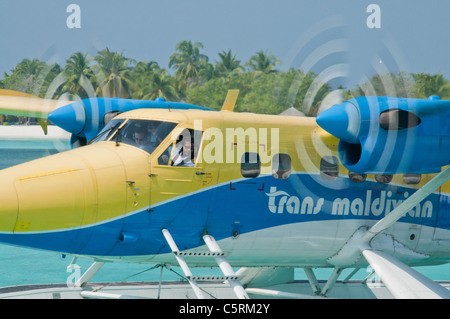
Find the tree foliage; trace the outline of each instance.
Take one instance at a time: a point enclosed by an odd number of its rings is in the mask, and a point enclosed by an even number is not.
[[[0,88],[10,89],[48,98],[59,98],[64,95],[72,99],[81,99],[89,97],[118,97],[151,100],[161,97],[171,101],[183,101],[220,110],[228,89],[240,89],[240,94],[234,111],[274,114],[278,114],[287,109],[293,107],[309,116],[315,116],[321,104],[333,90],[328,83],[324,83],[317,74],[294,69],[283,71],[276,68],[282,63],[269,52],[262,50],[258,51],[246,62],[242,62],[234,51],[224,50],[218,53],[217,60],[211,63],[209,57],[202,53],[203,43],[185,40],[177,44],[174,52],[170,57],[168,67],[173,74],[163,68],[155,61],[136,61],[118,52],[109,51],[109,47],[99,51],[95,56],[89,57],[87,53],[76,52],[67,59],[63,67],[35,59],[25,59],[18,63],[10,73],[6,73],[0,83]],[[338,88],[343,100],[362,95],[370,95],[426,98],[431,95],[438,95],[443,99],[450,99],[450,83],[442,74],[414,73],[399,72],[399,73],[376,74],[364,83],[360,83],[356,88]],[[17,121],[17,117],[6,117],[6,121]]]

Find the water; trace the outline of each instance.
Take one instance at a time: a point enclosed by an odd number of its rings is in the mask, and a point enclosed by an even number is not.
[[[78,258],[76,264],[81,269],[66,269],[72,260],[72,256],[64,256],[58,253],[5,245],[0,244],[0,287],[19,285],[54,283],[73,283],[77,276],[87,270],[94,260],[87,258]],[[2,141],[0,143],[0,169],[26,162],[41,157],[50,155],[70,148],[67,143],[43,141]],[[150,269],[155,265],[147,264],[117,263],[106,263],[93,278],[90,282],[112,282],[124,280],[131,281],[158,281],[160,276],[160,268]],[[450,280],[450,265],[429,267],[417,267],[416,269],[434,280]],[[180,280],[182,272],[179,267],[173,267],[175,273],[165,269],[163,273],[163,280]],[[216,268],[201,268],[192,270],[195,275],[217,275],[221,272]],[[328,278],[332,271],[331,269],[316,269],[316,275],[319,280]],[[371,272],[367,269],[361,269],[353,279],[362,279]],[[295,279],[305,280],[306,276],[301,268],[295,270]],[[340,279],[344,278],[352,271],[348,269],[341,274]]]

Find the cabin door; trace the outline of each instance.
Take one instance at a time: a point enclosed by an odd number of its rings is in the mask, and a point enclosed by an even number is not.
[[[176,137],[172,140],[167,140],[161,145],[160,152],[156,154],[151,163],[151,210],[155,212],[161,212],[165,217],[166,221],[173,220],[175,217],[184,212],[193,218],[192,222],[198,224],[202,224],[206,223],[206,216],[210,199],[207,193],[202,192],[211,180],[211,172],[208,172],[206,166],[198,159],[202,140],[202,132],[191,129],[180,129],[178,134],[174,134]]]

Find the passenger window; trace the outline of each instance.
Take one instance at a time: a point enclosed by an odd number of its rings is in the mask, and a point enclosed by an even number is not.
[[[381,174],[376,174],[375,176],[375,180],[380,183],[384,183],[386,184],[391,182],[393,177],[394,176],[390,174],[386,174],[380,175]]]
[[[272,159],[272,174],[274,178],[279,179],[288,179],[291,173],[291,159],[289,155],[287,154],[279,153],[281,154],[275,154]]]
[[[404,174],[403,177],[404,182],[407,184],[418,184],[421,180],[421,174]]]
[[[253,153],[247,152],[242,155],[241,162],[241,173],[243,177],[250,178],[255,178],[260,175],[261,164],[260,157],[257,153]]]
[[[322,179],[332,181],[330,180],[334,180],[338,177],[339,171],[339,163],[338,159],[334,156],[325,156],[321,159],[320,166],[320,174],[322,178]]]
[[[358,183],[364,182],[366,179],[367,175],[365,174],[360,174],[352,172],[349,171],[349,177],[350,181]]]

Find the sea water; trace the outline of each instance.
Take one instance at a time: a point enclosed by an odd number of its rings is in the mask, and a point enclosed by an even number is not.
[[[0,287],[23,285],[53,283],[63,283],[72,284],[94,261],[90,258],[78,258],[74,263],[74,267],[68,267],[72,261],[73,257],[59,253],[0,244]],[[0,140],[0,169],[15,165],[70,149],[67,141],[17,140]],[[148,281],[158,281],[160,277],[160,269],[151,264],[140,264],[115,262],[105,264],[90,281],[93,282]],[[417,267],[414,269],[435,280],[450,280],[450,265],[428,267]],[[183,273],[179,267],[172,267],[172,271],[164,268],[162,280],[183,280]],[[221,271],[217,268],[192,269],[193,275],[219,275]],[[315,269],[316,275],[319,280],[326,280],[331,273],[333,269]],[[362,279],[371,273],[371,268],[360,270],[352,279]],[[305,281],[306,277],[302,269],[295,269],[295,279]],[[339,279],[344,279],[353,269],[348,269],[341,274]]]

